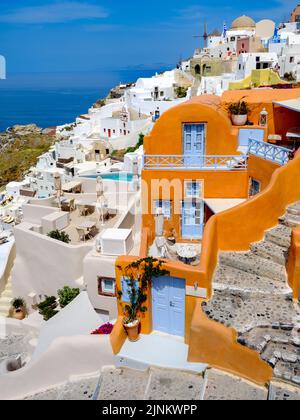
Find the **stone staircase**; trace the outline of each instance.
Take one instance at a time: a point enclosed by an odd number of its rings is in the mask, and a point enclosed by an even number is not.
[[[12,288],[11,277],[9,277],[5,290],[3,292],[0,297],[0,317],[7,317],[9,313],[10,305],[11,302],[13,298]]]
[[[134,370],[126,368],[116,368],[111,365],[103,368],[100,374],[72,379],[64,385],[24,398],[28,400],[74,400],[129,401],[139,400],[150,401],[160,400],[165,401],[174,401],[183,400],[190,401],[213,400],[289,400],[300,400],[300,389],[280,381],[272,381],[269,387],[261,387],[237,377],[215,369],[207,369],[203,375],[173,369],[171,370],[153,367],[145,371]]]
[[[196,77],[194,81],[193,85],[191,89],[191,97],[193,97],[198,96],[198,91],[201,83],[201,79],[200,77]]]
[[[239,336],[239,343],[260,353],[262,359],[272,366],[275,380],[282,380],[295,386],[300,386],[300,312],[299,303],[294,302],[292,298],[292,292],[288,285],[287,280],[286,264],[291,240],[291,233],[293,228],[300,224],[300,202],[289,207],[284,216],[279,219],[279,224],[274,228],[266,232],[264,240],[258,243],[252,244],[249,252],[224,252],[220,254],[218,267],[215,272],[213,281],[214,293],[212,301],[203,303],[203,309],[209,318],[235,329]],[[275,396],[280,394],[279,390]]]

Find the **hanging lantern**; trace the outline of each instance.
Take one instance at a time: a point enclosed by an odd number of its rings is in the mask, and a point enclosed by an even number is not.
[[[268,113],[266,109],[265,108],[261,111],[260,115],[260,119],[259,124],[261,127],[266,127],[268,124]]]

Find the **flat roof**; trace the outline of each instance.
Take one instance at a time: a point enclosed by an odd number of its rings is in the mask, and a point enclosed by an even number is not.
[[[82,185],[82,182],[80,181],[72,181],[68,183],[67,183],[62,186],[62,190],[67,191],[71,190]]]
[[[210,209],[215,213],[213,214],[217,214],[230,209],[239,205],[245,202],[247,200],[245,199],[236,199],[232,198],[234,199],[205,199],[205,202]]]
[[[274,101],[274,104],[278,105],[291,110],[298,112],[300,112],[300,98],[296,98],[298,99],[293,99],[282,101]]]

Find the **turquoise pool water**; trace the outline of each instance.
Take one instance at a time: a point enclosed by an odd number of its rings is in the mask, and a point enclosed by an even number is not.
[[[133,180],[133,174],[128,173],[124,172],[120,172],[122,173],[111,173],[90,175],[82,176],[85,178],[93,179],[97,179],[100,175],[102,179],[127,182],[132,182]]]

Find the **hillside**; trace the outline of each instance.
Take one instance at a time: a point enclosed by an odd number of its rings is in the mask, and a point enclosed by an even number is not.
[[[22,180],[25,172],[29,170],[31,166],[35,165],[39,156],[48,151],[50,147],[54,142],[55,138],[48,135],[43,134],[42,130],[35,126],[16,126],[11,129],[9,133],[4,133],[0,134],[0,188],[10,182],[15,180],[18,181]]]

